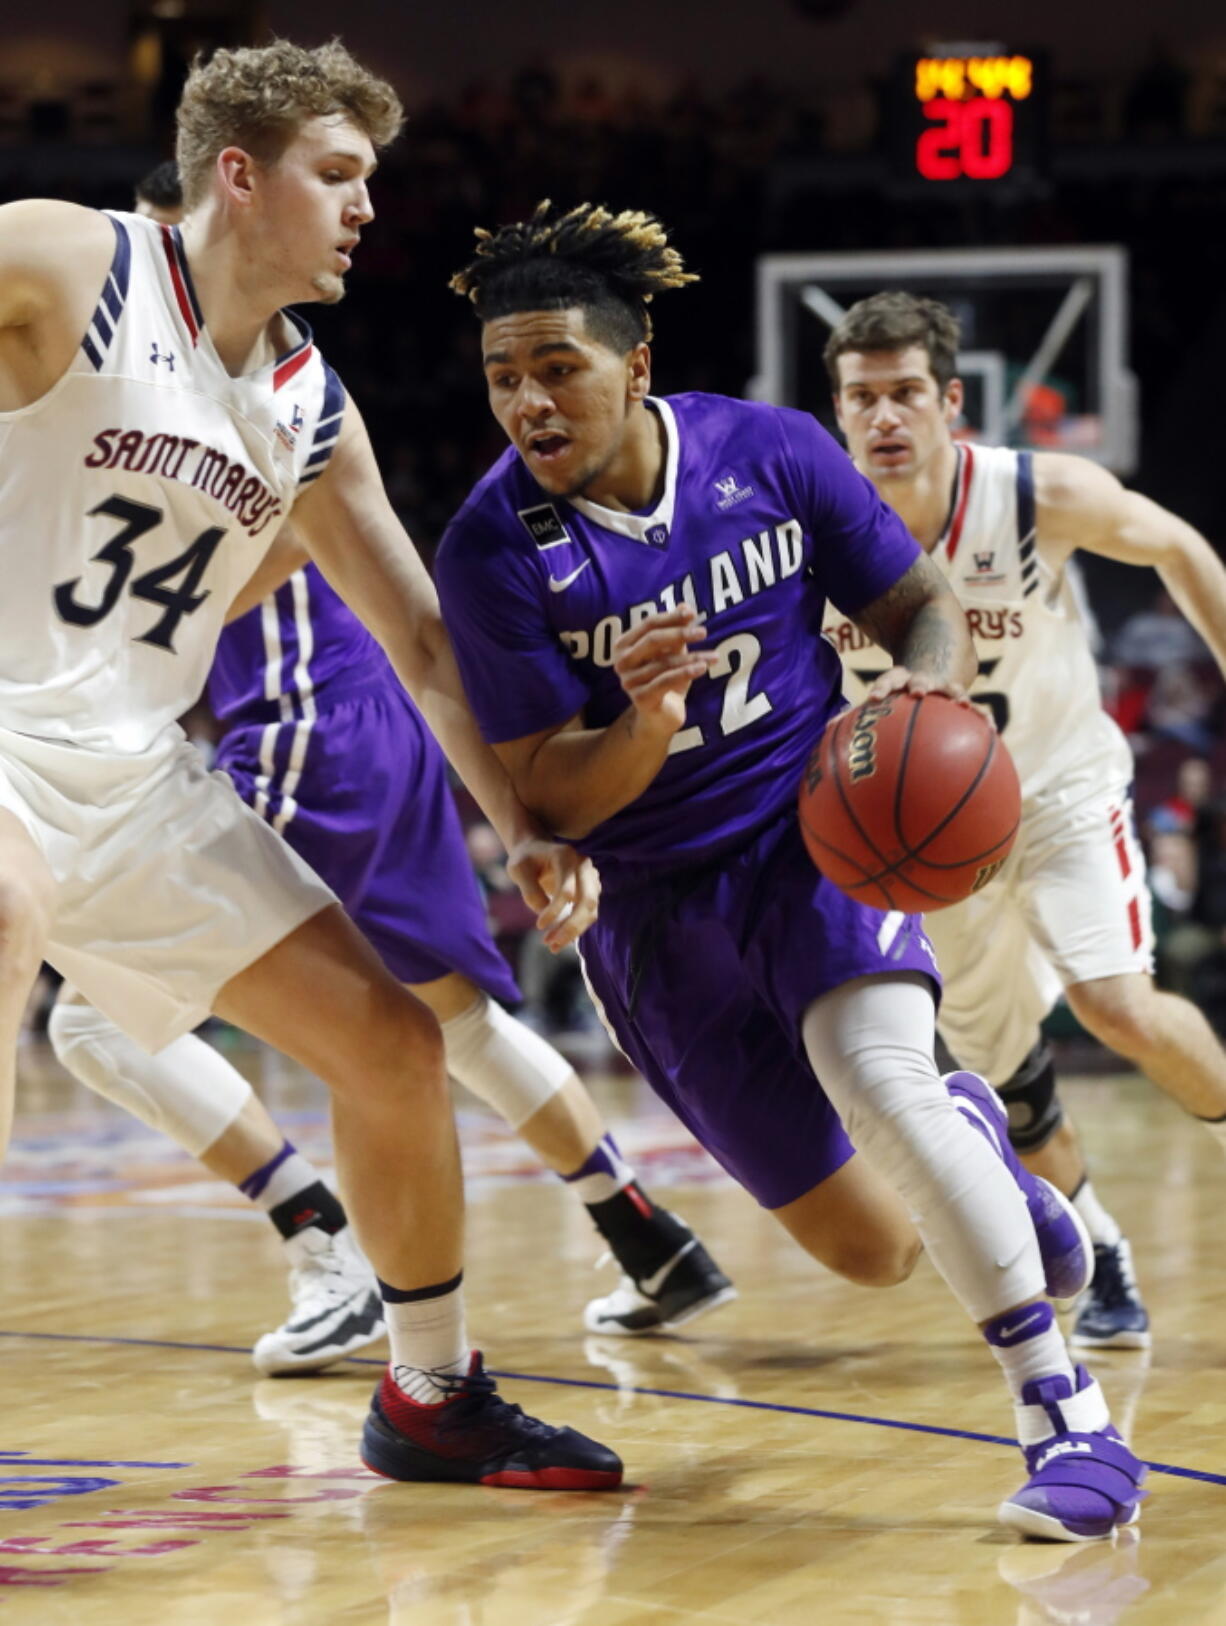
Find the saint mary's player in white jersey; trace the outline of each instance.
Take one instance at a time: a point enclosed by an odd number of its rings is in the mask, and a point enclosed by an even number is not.
[[[335,43],[310,52],[281,41],[260,50],[221,51],[191,72],[179,111],[177,155],[187,209],[182,229],[54,202],[23,202],[0,209],[0,529],[5,581],[0,627],[0,1144],[11,1124],[16,1026],[43,957],[150,1051],[167,1044],[214,1010],[299,1060],[331,1086],[337,1164],[350,1215],[380,1280],[393,1357],[364,1430],[363,1457],[388,1477],[587,1489],[617,1484],[622,1468],[614,1453],[572,1431],[539,1424],[502,1402],[463,1333],[460,1174],[438,1022],[386,969],[323,884],[220,776],[210,776],[174,723],[201,691],[226,611],[291,510],[299,540],[377,637],[509,848],[552,944],[574,935],[593,915],[595,883],[569,851],[543,842],[471,719],[428,577],[388,503],[358,411],[286,303],[338,300],[362,231],[374,217],[366,182],[402,119],[397,96]]]
[[[951,432],[962,406],[962,385],[955,373],[959,326],[943,304],[890,291],[857,302],[831,333],[825,354],[838,419],[853,459],[940,567],[967,612],[980,669],[970,696],[991,712],[1016,762],[1023,788],[1023,827],[1011,857],[993,883],[964,903],[924,917],[946,981],[939,1032],[959,1063],[988,1077],[1007,1103],[1013,1142],[1030,1166],[1072,1196],[1095,1242],[1096,1276],[1074,1328],[1078,1343],[1137,1347],[1149,1343],[1148,1318],[1136,1290],[1127,1243],[1093,1192],[1074,1131],[1061,1115],[1051,1057],[1038,1027],[1062,990],[1078,1020],[1105,1045],[1132,1062],[1226,1145],[1226,1055],[1199,1009],[1152,983],[1152,936],[1143,856],[1134,834],[1130,796],[1132,761],[1125,738],[1101,707],[1097,677],[1068,562],[1078,547],[1130,565],[1152,566],[1226,671],[1226,571],[1206,541],[1189,526],[1083,457],[956,443]],[[856,703],[890,662],[851,622],[832,611],[825,628],[844,662],[847,695]]]

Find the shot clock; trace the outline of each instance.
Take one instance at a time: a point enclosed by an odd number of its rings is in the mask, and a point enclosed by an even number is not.
[[[900,58],[893,80],[891,121],[897,178],[917,182],[929,192],[974,190],[1035,181],[1041,175],[1045,156],[1047,68],[1043,54],[996,44],[940,46]]]

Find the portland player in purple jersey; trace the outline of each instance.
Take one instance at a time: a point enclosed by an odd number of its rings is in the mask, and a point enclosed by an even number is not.
[[[1113,1430],[1099,1386],[1070,1360],[1044,1291],[1065,1292],[1089,1278],[1089,1242],[1064,1200],[1020,1168],[991,1088],[967,1072],[939,1077],[932,1057],[938,977],[918,920],[850,902],[807,862],[793,809],[805,755],[841,702],[838,657],[820,635],[827,599],[868,628],[896,662],[876,691],[944,692],[959,699],[975,668],[967,621],[939,572],[844,454],[807,415],[708,395],[651,398],[648,300],[691,279],[653,217],[585,205],[564,213],[543,203],[529,220],[479,234],[478,254],[452,281],[477,310],[490,405],[511,443],[448,527],[436,561],[439,592],[473,709],[528,807],[597,860],[604,880],[602,912],[583,949],[589,981],[623,1048],[713,1154],[815,1257],[863,1282],[887,1282],[907,1275],[918,1247],[908,1210],[934,1262],[997,1356],[1012,1390],[1029,1479],[999,1513],[1023,1533],[1068,1540],[1102,1539],[1137,1515],[1143,1470]]]
[[[589,1305],[584,1320],[591,1331],[629,1335],[673,1328],[735,1297],[731,1284],[687,1227],[645,1194],[568,1061],[497,1002],[518,1003],[519,990],[488,929],[440,749],[375,641],[313,565],[307,564],[261,603],[232,620],[221,637],[209,682],[209,703],[227,728],[216,759],[243,797],[331,886],[393,975],[432,1009],[441,1022],[448,1072],[501,1115],[582,1200],[625,1275],[621,1287]],[[201,1039],[187,1034],[151,1057],[69,988],[52,1011],[48,1034],[61,1062],[82,1082],[172,1138],[264,1209],[286,1242],[293,1310],[284,1324],[258,1340],[252,1355],[259,1371],[273,1376],[320,1370],[373,1342],[385,1329],[374,1273],[352,1239],[344,1209],[309,1161],[284,1138],[241,1074]],[[294,550],[279,542],[274,575]]]

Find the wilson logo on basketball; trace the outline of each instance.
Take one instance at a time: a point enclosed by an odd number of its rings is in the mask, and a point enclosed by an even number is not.
[[[983,867],[978,871],[970,892],[975,893],[982,889],[995,877],[1002,867],[1005,861],[1003,857]]]
[[[848,762],[851,780],[855,783],[872,776],[877,771],[876,742],[875,728],[878,722],[890,714],[891,708],[888,701],[869,703],[860,708],[857,725],[852,735],[848,751]]]

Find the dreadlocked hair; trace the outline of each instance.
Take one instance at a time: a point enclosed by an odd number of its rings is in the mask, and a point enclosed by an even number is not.
[[[505,225],[492,232],[478,227],[476,257],[450,279],[450,289],[469,299],[482,322],[527,310],[584,309],[588,333],[622,354],[653,336],[648,306],[656,292],[700,280],[684,269],[681,253],[669,245],[665,228],[651,213],[628,210],[615,214],[605,206],[585,203],[568,210],[556,209],[547,198],[538,204],[528,220]]]

